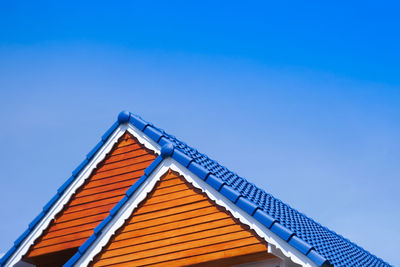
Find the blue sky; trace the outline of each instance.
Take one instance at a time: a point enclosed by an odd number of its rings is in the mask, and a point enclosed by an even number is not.
[[[397,13],[399,6],[393,1],[327,2],[284,2],[279,4],[202,1],[197,3],[177,2],[119,2],[114,4],[95,2],[10,2],[0,4],[0,132],[0,204],[0,252],[5,252],[22,232],[106,130],[115,120],[118,112],[124,109],[134,112],[180,138],[319,222],[393,264],[400,265],[398,252],[400,188],[400,123],[400,21]]]

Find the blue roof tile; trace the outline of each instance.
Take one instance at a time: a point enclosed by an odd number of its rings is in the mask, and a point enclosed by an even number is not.
[[[29,229],[31,229],[31,231],[44,216],[46,214],[42,211],[29,225]]]
[[[29,228],[14,242],[14,246],[18,247],[24,239],[28,236],[31,231]]]
[[[163,136],[163,138],[162,136],[158,142],[158,144],[162,147],[167,144],[172,144],[172,142],[167,139],[167,138]]]
[[[118,120],[119,124],[123,124],[129,122],[131,114],[129,113],[131,112],[125,111],[121,111],[118,116]]]
[[[258,208],[254,214],[255,218],[269,228],[273,224],[273,220],[277,221],[284,227],[276,226],[274,229],[284,237],[290,236],[294,232],[297,237],[305,243],[301,248],[300,242],[292,241],[292,244],[297,244],[299,250],[302,251],[306,250],[307,244],[315,248],[309,252],[307,256],[317,264],[323,264],[330,263],[336,266],[351,266],[359,263],[360,259],[370,260],[374,265],[381,266],[391,266],[386,262],[332,231],[316,222],[312,219],[299,212],[245,179],[191,147],[174,136],[167,133],[161,129],[154,126],[165,136],[161,139],[167,139],[174,144],[175,150],[172,157],[186,167],[193,161],[200,165],[211,173],[205,181],[211,185],[222,193],[231,200],[236,198],[236,194],[230,192],[237,192],[248,200],[255,204]],[[142,124],[149,124],[136,115],[134,116],[141,119]],[[288,231],[285,236],[285,231],[281,229],[287,229]]]
[[[289,244],[293,246],[305,255],[312,249],[312,246],[311,246],[307,243],[296,236],[294,236],[289,240]]]
[[[2,263],[6,263],[5,262],[16,250],[17,249],[16,246],[12,246],[14,247],[11,247],[11,249],[7,251],[7,252],[0,260],[0,266],[4,264]]]
[[[149,124],[139,117],[134,115],[131,115],[130,120],[130,121],[135,127],[141,131],[143,131],[148,124],[149,126]]]
[[[271,226],[270,230],[276,234],[284,240],[287,241],[291,238],[294,233],[293,232],[282,225],[280,223],[276,222]]]
[[[109,137],[119,125],[118,121],[116,121],[106,132],[102,137],[102,140],[105,141],[109,138]]]
[[[226,197],[231,201],[234,203],[236,203],[237,199],[240,197],[240,193],[239,193],[234,189],[232,187],[228,186],[225,183],[220,190],[220,193],[224,195]]]
[[[161,138],[163,135],[162,133],[153,127],[151,126],[147,126],[144,131],[144,133],[154,141],[158,143],[158,142]]]
[[[87,164],[88,163],[88,159],[85,159],[72,173],[72,174],[75,178],[80,172]]]
[[[102,141],[101,139],[92,150],[88,153],[86,158],[89,160],[94,156],[104,143],[103,139]]]
[[[257,205],[249,200],[242,196],[237,200],[237,202],[236,203],[238,207],[242,209],[250,215],[253,215],[255,211],[258,207]]]
[[[257,209],[253,216],[254,216],[255,220],[256,219],[266,227],[269,228],[276,222],[276,219],[275,219],[271,216],[265,212],[259,209]]]
[[[166,158],[172,156],[172,155],[174,151],[174,146],[170,143],[165,143],[162,147],[160,153],[160,154],[162,158]]]
[[[220,190],[224,183],[224,181],[220,178],[212,174],[207,177],[206,182],[210,185],[215,189],[218,191]]]
[[[92,235],[78,248],[80,249],[78,249],[81,254],[83,254],[96,239],[97,237],[96,235]]]
[[[113,217],[109,215],[101,222],[101,223],[94,228],[94,234],[97,235],[101,232],[106,225],[111,221]]]
[[[144,172],[146,176],[149,176],[159,164],[163,159],[161,156],[158,156],[145,170]]]
[[[125,197],[121,199],[110,211],[110,215],[113,216],[117,213],[122,206],[127,202],[128,198],[127,196],[123,196]]]
[[[59,198],[60,196],[58,192],[43,208],[43,211],[46,212],[48,211]]]
[[[308,257],[318,266],[329,266],[331,265],[328,261],[327,263],[327,259],[319,254],[317,251],[313,250],[312,250],[308,253],[307,257]],[[345,260],[347,259],[342,256],[340,256],[341,261],[347,261]],[[355,266],[355,263],[351,263],[353,264],[349,264],[348,266]],[[337,266],[345,266],[347,265],[340,264]],[[350,256],[352,255],[347,255]]]
[[[67,181],[56,191],[60,194],[63,193],[70,184],[74,181],[75,177],[73,176],[71,176],[71,177],[67,179]]]
[[[173,158],[184,166],[187,167],[190,163],[192,160],[191,158],[184,153],[178,149],[175,148],[172,157]]]
[[[209,173],[210,172],[199,164],[195,162],[191,162],[188,168],[188,169],[196,175],[201,179],[204,180],[206,179]]]

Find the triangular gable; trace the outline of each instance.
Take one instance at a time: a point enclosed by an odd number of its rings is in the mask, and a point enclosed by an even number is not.
[[[13,266],[20,262],[23,256],[27,255],[29,250],[35,241],[39,241],[41,236],[47,232],[46,230],[51,225],[57,214],[59,214],[78,191],[96,168],[106,157],[121,136],[127,132],[133,136],[144,149],[156,153],[160,153],[160,146],[142,132],[128,124],[121,123],[121,119],[115,122],[102,137],[100,141],[87,155],[84,161],[72,172],[72,176],[58,189],[56,195],[45,205],[40,213],[29,225],[28,229],[16,240],[11,248],[0,260],[0,266]],[[87,237],[84,237],[80,242],[84,242]],[[69,251],[66,255],[75,251]],[[124,187],[122,194],[126,191]],[[151,160],[145,164],[150,164]],[[114,200],[118,203],[118,198]],[[147,166],[141,166],[142,169]]]
[[[276,258],[268,252],[267,243],[233,217],[223,208],[210,201],[206,195],[191,185],[179,174],[169,170],[160,180],[152,191],[133,213],[102,250],[94,259],[90,266],[124,266],[129,265],[133,266],[150,265],[154,266],[161,265],[188,265],[206,263],[221,266]]]

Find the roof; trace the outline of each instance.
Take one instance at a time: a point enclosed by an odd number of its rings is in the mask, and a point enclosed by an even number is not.
[[[42,213],[29,225],[29,229],[16,241],[11,249],[0,261],[0,265],[6,261],[40,220],[44,214],[57,200],[57,196],[65,190],[105,141],[120,124],[129,123],[135,127],[157,143],[162,147],[161,153],[145,171],[144,175],[126,192],[126,196],[111,210],[109,216],[95,228],[93,235],[80,247],[78,251],[65,266],[73,265],[97,237],[99,233],[121,207],[127,202],[127,198],[140,186],[163,159],[170,156],[183,165],[214,188],[240,208],[253,217],[278,236],[305,255],[318,266],[390,266],[389,264],[338,234],[321,225],[263,190],[205,155],[157,127],[137,116],[128,112],[121,112],[116,123],[103,136],[101,141],[88,155],[82,164],[73,172],[73,176],[59,189],[57,194],[44,208]]]

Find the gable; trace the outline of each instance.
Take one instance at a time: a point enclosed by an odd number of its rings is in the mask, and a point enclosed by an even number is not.
[[[55,219],[51,222],[49,226],[37,240],[24,257],[24,260],[41,266],[54,264],[49,261],[50,255],[54,255],[60,262],[65,263],[77,250],[92,233],[94,228],[104,219],[112,208],[124,195],[127,189],[134,184],[143,173],[145,168],[153,161],[156,156],[153,151],[151,151],[138,142],[136,138],[126,131],[119,139],[110,152],[91,174],[85,182],[70,199],[61,212],[56,215]]]
[[[242,224],[223,208],[212,201],[200,190],[193,187],[179,174],[169,169],[161,178],[147,198],[136,208],[132,214],[110,240],[100,253],[96,256],[91,264],[93,266],[104,266],[111,265],[115,266],[163,265],[167,264],[180,265],[187,265],[218,261],[218,265],[231,264],[234,257],[236,264],[252,261],[269,259],[276,257],[268,253],[268,244],[257,236],[249,227]]]

